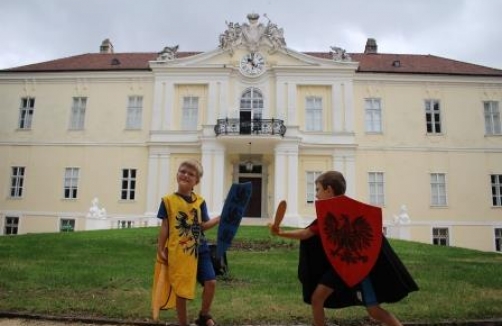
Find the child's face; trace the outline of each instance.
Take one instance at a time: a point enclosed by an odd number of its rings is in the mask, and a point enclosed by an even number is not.
[[[182,166],[179,167],[177,174],[177,180],[179,191],[183,192],[187,192],[192,191],[194,187],[198,184],[199,180],[198,174],[197,170],[194,169],[188,166]]]
[[[320,200],[324,199],[328,199],[334,197],[334,193],[330,185],[325,190],[323,187],[321,183],[316,182],[316,198]]]

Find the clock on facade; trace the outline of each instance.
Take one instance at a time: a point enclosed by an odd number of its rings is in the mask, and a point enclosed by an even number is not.
[[[244,74],[250,76],[257,76],[263,73],[265,69],[265,60],[263,56],[259,53],[255,53],[251,52],[244,55],[240,62],[240,71]]]

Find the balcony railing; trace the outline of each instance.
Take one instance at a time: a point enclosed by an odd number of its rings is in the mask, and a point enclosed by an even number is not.
[[[284,136],[286,132],[286,127],[283,120],[279,119],[256,119],[248,120],[223,118],[225,119],[217,119],[217,123],[214,128],[216,136],[223,135],[277,135]]]

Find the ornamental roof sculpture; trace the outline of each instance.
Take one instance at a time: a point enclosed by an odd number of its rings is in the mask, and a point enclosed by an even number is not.
[[[331,51],[330,52],[331,57],[332,55],[332,60],[336,62],[348,62],[352,61],[352,59],[348,53],[347,54],[346,50],[340,47],[332,46],[330,46]]]
[[[232,56],[236,46],[243,45],[251,52],[257,52],[261,45],[265,45],[270,48],[269,53],[275,53],[278,49],[286,47],[286,44],[284,36],[284,30],[280,28],[268,18],[266,14],[263,15],[268,19],[268,23],[265,25],[259,21],[260,14],[255,13],[251,13],[247,15],[249,23],[240,24],[226,21],[227,28],[219,37],[219,47],[225,50],[228,50]]]
[[[180,45],[176,45],[171,47],[167,46],[160,52],[158,54],[157,61],[167,61],[175,59],[177,57],[177,53],[179,46]]]

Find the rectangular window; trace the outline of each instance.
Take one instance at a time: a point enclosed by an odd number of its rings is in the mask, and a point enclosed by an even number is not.
[[[384,176],[383,172],[368,172],[369,192],[369,200],[370,204],[375,205],[382,206],[385,204],[384,189]]]
[[[502,252],[502,228],[495,228],[494,232],[495,234],[495,250],[498,252]]]
[[[78,186],[79,174],[79,168],[70,167],[65,169],[64,186],[64,198],[67,199],[76,199],[77,197]]]
[[[18,124],[19,129],[31,129],[32,125],[32,121],[34,113],[34,110],[35,98],[26,97],[21,99],[21,102],[19,118],[19,126]]]
[[[10,197],[13,198],[21,198],[23,194],[24,185],[25,167],[12,167],[11,174],[11,178]]]
[[[431,187],[431,206],[442,207],[447,205],[446,184],[446,177],[444,173],[430,173]]]
[[[448,228],[433,228],[433,243],[434,245],[445,246],[449,246],[449,232]]]
[[[133,228],[135,223],[133,222],[135,221],[125,220],[118,220],[117,223],[117,228],[122,229],[129,228]]]
[[[307,131],[322,131],[322,97],[307,97],[306,100],[306,122],[305,120],[306,125],[305,127]]]
[[[496,174],[490,176],[491,180],[492,203],[493,206],[501,207],[502,205],[502,174]]]
[[[5,219],[5,223],[4,234],[7,235],[14,235],[18,234],[19,222],[19,217],[6,216]]]
[[[126,124],[126,129],[141,129],[142,125],[143,100],[143,96],[129,96],[128,101],[127,113]]]
[[[365,122],[366,132],[371,133],[382,133],[382,119],[381,100],[378,98],[370,98],[365,100]]]
[[[134,200],[135,198],[136,186],[136,169],[124,169],[122,170],[121,193],[121,199],[124,200]]]
[[[442,132],[441,127],[441,121],[440,104],[439,100],[425,100],[425,111],[426,119],[427,133],[438,134]]]
[[[74,130],[82,130],[84,127],[85,115],[87,98],[83,97],[74,97],[73,100],[73,104],[71,110],[70,126],[69,129]]]
[[[74,232],[75,228],[75,219],[61,219],[60,222],[60,232]]]
[[[309,205],[315,202],[316,196],[315,198],[316,192],[316,188],[315,181],[317,178],[322,172],[318,171],[307,171],[306,174],[306,201]]]
[[[193,97],[189,96],[183,98],[182,114],[182,130],[196,130],[198,121],[198,113],[199,97]]]
[[[502,135],[501,121],[501,117],[499,109],[499,102],[495,101],[483,101],[484,108],[485,128],[485,135]]]

